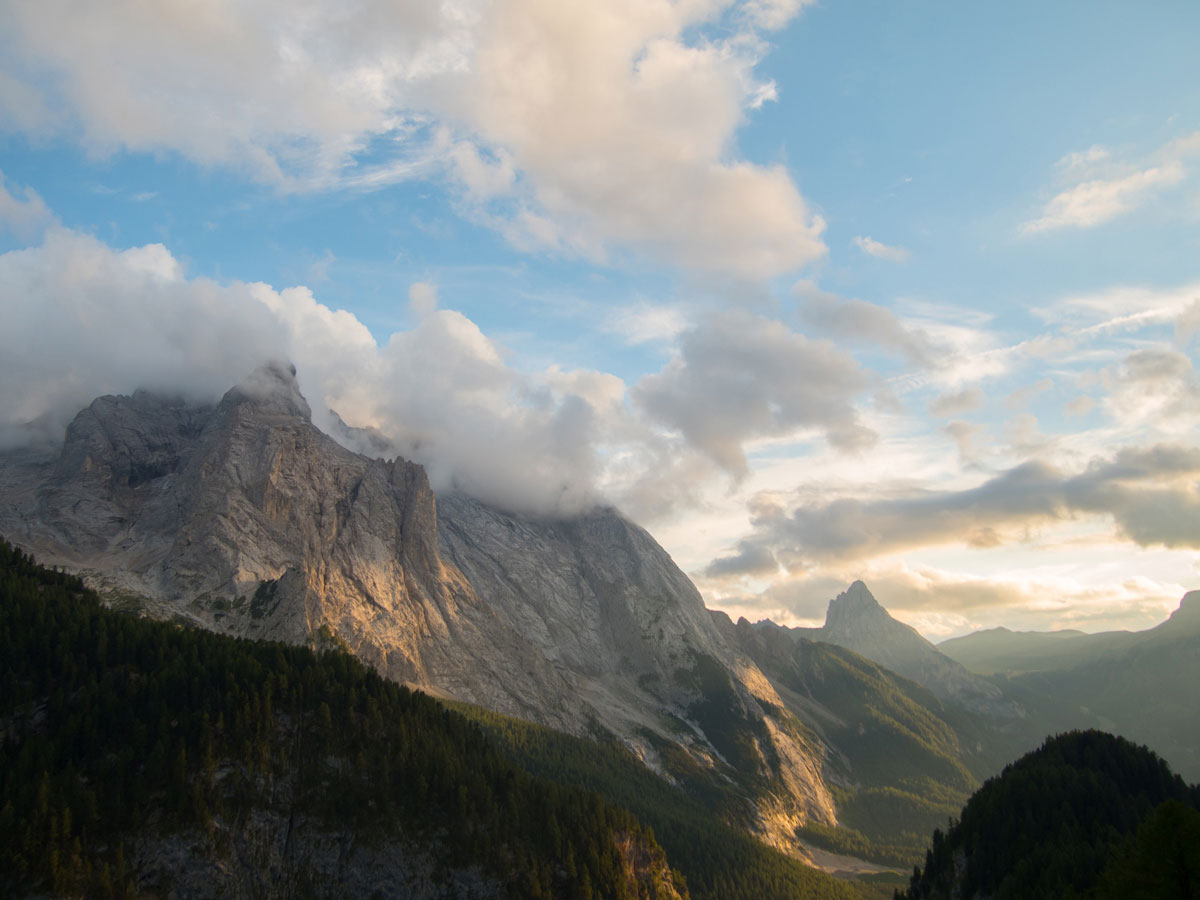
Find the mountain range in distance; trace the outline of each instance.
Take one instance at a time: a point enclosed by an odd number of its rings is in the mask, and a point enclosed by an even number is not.
[[[288,366],[265,366],[212,405],[147,394],[99,398],[74,419],[61,445],[0,453],[0,533],[41,560],[79,574],[115,609],[236,636],[349,652],[391,680],[588,741],[611,741],[684,798],[771,847],[802,858],[866,859],[906,869],[928,838],[986,778],[1057,730],[1101,726],[1148,744],[1191,779],[1200,771],[1200,708],[1191,685],[1199,671],[1200,594],[1189,594],[1169,621],[1139,634],[1038,636],[989,631],[936,646],[889,615],[860,581],[832,601],[823,628],[797,629],[739,620],[706,609],[696,589],[649,534],[609,508],[557,518],[513,514],[457,493],[434,494],[419,464],[357,453],[317,429]],[[367,435],[345,427],[340,440],[386,453]]]

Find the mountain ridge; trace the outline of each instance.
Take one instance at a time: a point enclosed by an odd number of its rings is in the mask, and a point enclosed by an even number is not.
[[[973,712],[1019,720],[1022,711],[1004,697],[997,686],[972,672],[940,651],[913,628],[893,618],[875,598],[860,579],[830,602],[824,626],[817,628],[788,628],[767,620],[760,620],[754,627],[761,629],[780,629],[797,640],[804,639],[832,644],[846,648],[921,684],[943,699],[952,701]]]

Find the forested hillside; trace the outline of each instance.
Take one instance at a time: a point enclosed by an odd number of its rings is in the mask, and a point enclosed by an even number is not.
[[[587,741],[471,708],[469,718],[433,699],[388,681],[347,654],[233,638],[107,610],[79,579],[43,568],[20,551],[0,541],[0,895],[69,895],[108,898],[167,895],[255,897],[292,896],[302,884],[311,896],[646,898],[689,897],[712,900],[871,897],[874,889],[835,880],[758,843],[722,819],[738,817],[734,799],[682,791],[647,770],[617,743]],[[712,780],[697,773],[695,791],[712,791]],[[661,832],[662,848],[644,822]]]
[[[732,790],[722,794],[708,774],[693,766],[692,777],[687,777],[686,756],[679,753],[677,786],[650,772],[622,746],[610,740],[588,741],[475,707],[461,707],[468,716],[478,721],[500,749],[527,771],[558,783],[597,792],[613,802],[634,812],[641,821],[650,825],[673,865],[686,874],[692,898],[711,900],[792,900],[796,898],[849,898],[874,895],[870,886],[841,882],[747,836],[749,806]]]
[[[983,897],[1005,900],[1084,897],[1117,898],[1197,898],[1200,891],[1200,788],[1190,787],[1150,750],[1104,732],[1086,731],[1055,736],[987,782],[968,801],[958,822],[945,834],[936,830],[923,868],[915,870],[907,893],[896,895],[904,900],[941,900]]]
[[[457,896],[668,898],[687,895],[649,831],[632,816],[591,793],[531,777],[497,752],[476,726],[438,702],[385,680],[348,655],[239,640],[104,610],[78,579],[44,570],[5,542],[0,545],[0,895],[13,896],[48,893],[106,897],[165,894],[173,881],[217,859],[207,893],[237,896],[291,896],[301,884],[314,896],[341,895],[356,885],[362,896],[442,896],[450,884]]]

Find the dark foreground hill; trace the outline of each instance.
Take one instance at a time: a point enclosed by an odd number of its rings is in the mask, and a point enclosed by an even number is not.
[[[1127,740],[1094,730],[1055,736],[987,782],[969,800],[958,823],[945,834],[935,830],[924,868],[915,869],[908,891],[896,895],[907,900],[1066,898],[1200,898],[1200,788],[1190,787],[1154,753]]]
[[[437,898],[686,898],[689,888],[643,821],[593,791],[530,774],[476,725],[438,701],[388,681],[347,654],[234,638],[106,610],[78,579],[39,567],[25,554],[0,541],[0,896],[372,897]],[[681,807],[686,843],[706,838],[722,853],[686,854],[686,874],[701,888],[690,897],[852,898],[856,891],[714,823],[693,807]],[[657,802],[670,806],[672,788],[662,781]]]

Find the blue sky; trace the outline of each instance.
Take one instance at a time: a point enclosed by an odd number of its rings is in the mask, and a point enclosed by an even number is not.
[[[216,395],[268,356],[293,358],[313,408],[380,429],[435,479],[516,509],[559,514],[596,501],[615,503],[662,540],[713,605],[754,618],[810,622],[848,581],[862,576],[892,611],[936,637],[980,627],[1145,627],[1161,619],[1200,576],[1200,384],[1194,366],[1200,311],[1200,9],[1194,3],[1096,4],[821,3],[761,0],[572,4],[528,0],[428,3],[107,4],[103,10],[54,0],[0,5],[0,296],[10,328],[0,342],[9,397],[0,408],[0,435],[8,445],[52,436],[95,393],[147,387]]]

